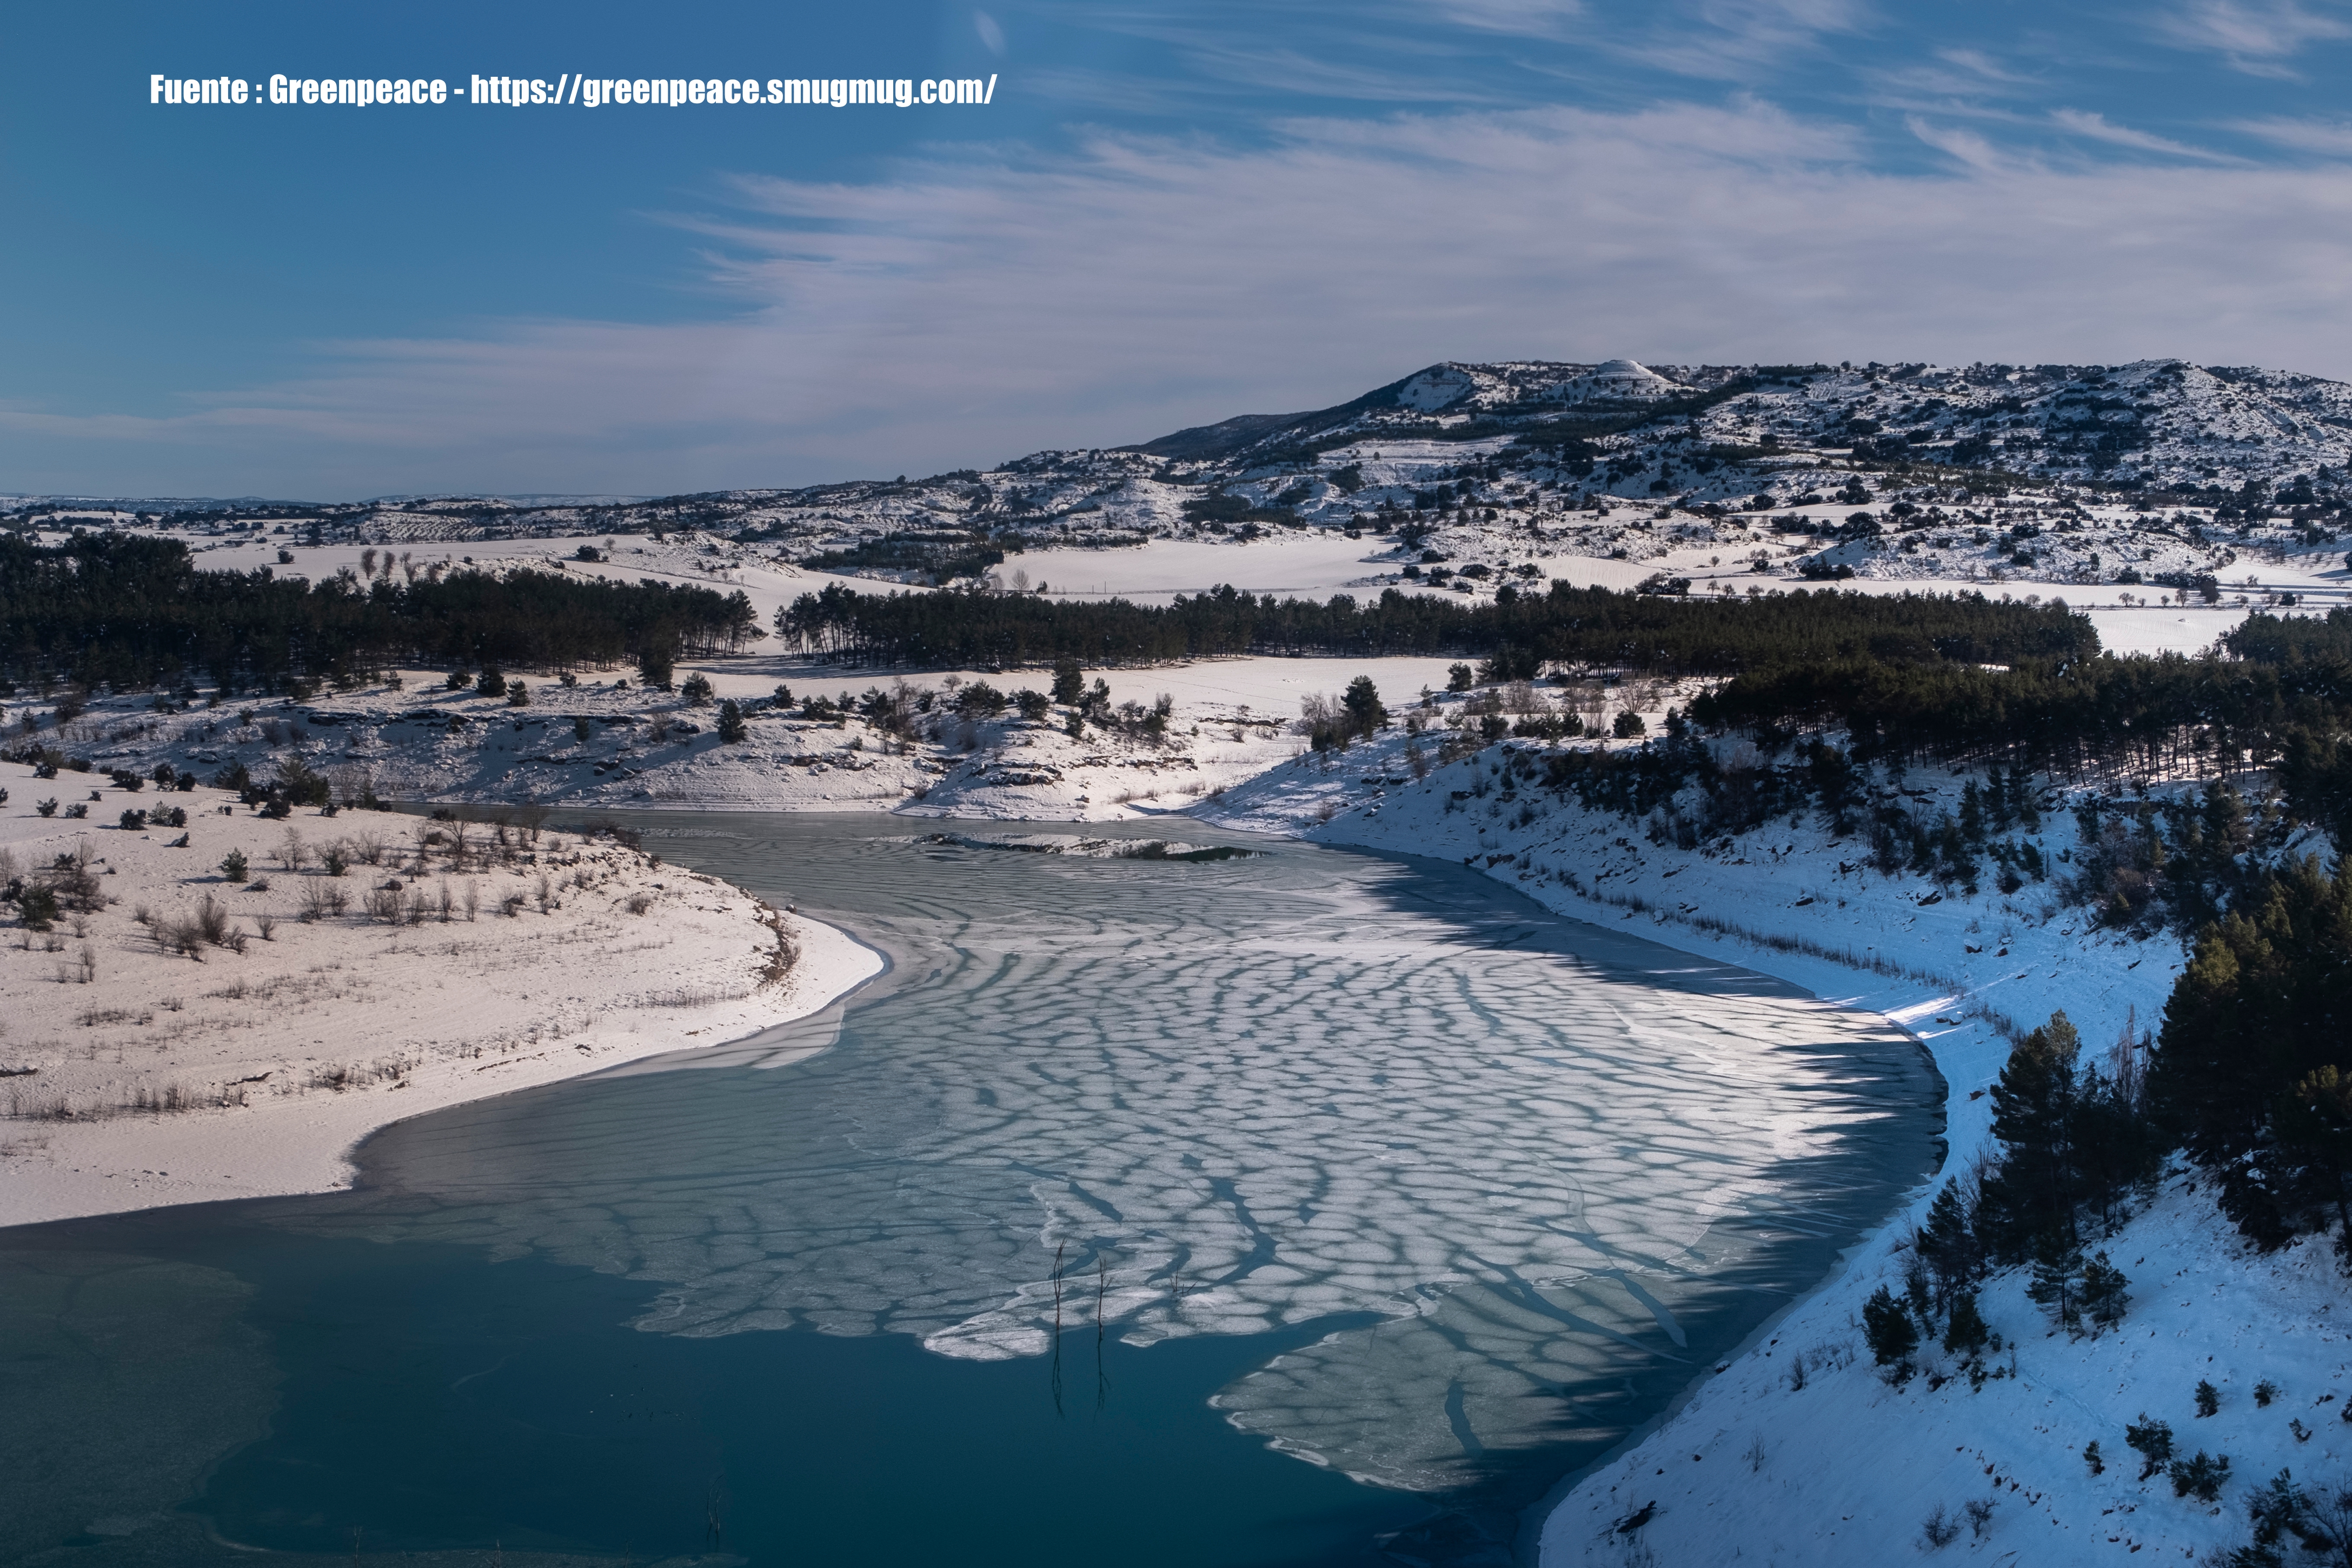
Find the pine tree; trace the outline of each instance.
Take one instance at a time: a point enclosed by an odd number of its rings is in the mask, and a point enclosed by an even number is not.
[[[2053,1229],[2073,1241],[2078,1189],[2074,1142],[2078,1089],[2075,1061],[2080,1050],[2080,1037],[2062,1010],[2015,1046],[1991,1091],[1994,1111],[1992,1131],[2006,1148],[2000,1172],[1987,1182],[1982,1215],[1995,1252],[2009,1258],[2021,1256]]]
[[[718,739],[723,744],[737,744],[745,740],[748,731],[740,704],[730,698],[720,704],[717,725]]]
[[[2062,1231],[2046,1232],[2037,1246],[2027,1294],[2071,1334],[2079,1329],[2082,1313],[2082,1296],[2076,1281],[2084,1266],[2081,1247]]]
[[[2107,1253],[2099,1251],[2082,1270],[2079,1293],[2082,1309],[2097,1329],[2111,1328],[2122,1321],[2128,1302],[2126,1277],[2110,1262]]]
[[[1980,1353],[1990,1341],[1990,1331],[1980,1312],[1974,1290],[1963,1290],[1953,1297],[1948,1322],[1942,1342],[1944,1348],[1951,1353],[1971,1357]]]
[[[1915,1252],[1936,1282],[1939,1302],[1949,1302],[1955,1294],[1974,1282],[1981,1264],[1981,1253],[1958,1182],[1948,1180],[1934,1200],[1915,1244]]]
[[[1370,735],[1388,724],[1388,713],[1370,678],[1360,674],[1349,684],[1342,700],[1342,706],[1357,733]]]
[[[1909,1312],[1887,1288],[1882,1285],[1864,1305],[1865,1340],[1878,1364],[1906,1367],[1919,1341]]]

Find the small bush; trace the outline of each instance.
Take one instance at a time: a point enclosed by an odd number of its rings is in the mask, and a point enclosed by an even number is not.
[[[2099,1442],[2094,1439],[2084,1447],[2083,1455],[2090,1474],[2095,1477],[2104,1473],[2104,1461]]]
[[[518,679],[508,683],[506,695],[508,705],[512,708],[529,707],[530,700],[528,686],[524,681]]]
[[[1922,1524],[1922,1537],[1927,1548],[1932,1551],[1940,1550],[1956,1541],[1959,1532],[1958,1522],[1949,1518],[1944,1506],[1939,1502],[1930,1511]]]
[[[60,915],[58,900],[53,889],[44,886],[34,885],[24,888],[17,900],[20,917],[25,927],[28,931],[46,932],[51,930]]]
[[[37,803],[36,809],[37,816],[44,818],[54,817],[58,808],[58,802],[54,796]]]
[[[241,849],[232,849],[220,863],[219,868],[224,877],[232,883],[243,883],[247,880],[249,867],[247,858]]]
[[[703,673],[696,672],[691,674],[680,684],[679,694],[689,706],[707,706],[712,700],[715,691],[712,684]]]
[[[1884,1285],[1864,1304],[1863,1310],[1865,1338],[1876,1362],[1881,1365],[1901,1365],[1906,1363],[1918,1344],[1918,1333],[1906,1309]]]
[[[2219,1403],[2218,1391],[2209,1380],[2200,1380],[2196,1386],[2193,1396],[2198,1418],[2209,1417],[2217,1414]]]
[[[2187,1461],[2175,1460],[2170,1468],[2169,1477],[2176,1497],[2194,1496],[2202,1502],[2215,1502],[2230,1473],[2230,1461],[2226,1456],[2213,1458],[2201,1450]]]
[[[2282,1391],[2274,1382],[2265,1379],[2258,1384],[2253,1392],[2253,1396],[2258,1407],[2267,1407],[2277,1398]]]
[[[1981,1315],[1976,1292],[1963,1289],[1953,1298],[1948,1322],[1941,1342],[1947,1351],[1958,1355],[1975,1356],[1982,1352],[1990,1339],[1989,1328]]]
[[[1615,738],[1622,739],[1638,738],[1647,734],[1646,721],[1639,714],[1628,710],[1619,711],[1612,724],[1612,733]]]
[[[720,704],[717,723],[718,739],[723,744],[740,744],[747,738],[748,730],[740,704],[730,698]]]
[[[1968,1521],[1972,1539],[1980,1539],[1988,1532],[1996,1504],[1990,1499],[1970,1500],[1964,1506],[1963,1511]]]
[[[2126,1424],[2126,1443],[2143,1456],[2144,1464],[2138,1479],[2146,1481],[2170,1460],[2174,1447],[2173,1433],[2168,1423],[2149,1420],[2144,1413],[2137,1424]]]
[[[591,739],[593,731],[591,721],[584,715],[580,715],[573,718],[572,729],[576,742],[585,742]]]
[[[476,681],[476,689],[481,696],[496,699],[507,694],[507,682],[501,672],[494,666],[486,665]]]

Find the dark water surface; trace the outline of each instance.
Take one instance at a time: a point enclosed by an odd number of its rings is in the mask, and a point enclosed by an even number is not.
[[[287,1552],[535,1550],[640,1560],[721,1548],[758,1563],[1026,1563],[1052,1555],[1137,1565],[1510,1562],[1530,1504],[1654,1412],[1801,1289],[1934,1164],[1942,1088],[1910,1040],[1761,977],[1554,916],[1465,868],[1175,827],[1187,841],[1269,849],[1220,863],[1106,858],[927,840],[920,826],[882,817],[646,815],[650,847],[841,925],[889,955],[890,972],[827,1013],[754,1041],[433,1113],[369,1141],[359,1190],[0,1231],[0,1560],[122,1561],[157,1520],[197,1516],[225,1540]],[[968,840],[1069,833],[1067,828],[964,826]]]

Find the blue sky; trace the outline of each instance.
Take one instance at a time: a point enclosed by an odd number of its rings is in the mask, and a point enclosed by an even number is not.
[[[1331,404],[1441,358],[2120,360],[2168,354],[2352,377],[2352,4],[2340,0],[2172,0],[2121,5],[1757,0],[1433,0],[1427,4],[463,5],[21,7],[6,24],[0,109],[0,491],[352,497],[410,490],[662,492],[942,470],[1052,445],[1118,445],[1227,415]],[[266,77],[290,76],[992,76],[986,109],[166,108],[148,104],[148,75]]]

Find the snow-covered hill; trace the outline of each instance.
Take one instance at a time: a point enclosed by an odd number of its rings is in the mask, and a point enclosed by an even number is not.
[[[1720,592],[1811,576],[2118,587],[2158,597],[2236,587],[2241,558],[2336,565],[2352,465],[2352,386],[2307,375],[2156,360],[2124,365],[1644,365],[1620,360],[1437,364],[1327,410],[1234,418],[1122,449],[1044,450],[984,471],[635,500],[603,498],[419,498],[330,504],[26,498],[0,503],[0,524],[57,532],[73,527],[159,527],[215,543],[377,545],[404,552],[497,540],[691,535],[708,562],[755,563],[915,584],[985,578],[1003,586],[1084,591],[1040,552],[1112,550],[1174,539],[1226,546],[1287,533],[1322,533],[1364,542],[1362,585],[1479,595],[1560,572],[1563,558],[1654,566]],[[1241,557],[1191,587],[1246,576]]]

